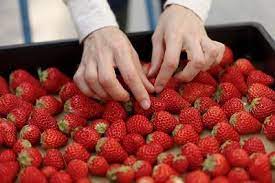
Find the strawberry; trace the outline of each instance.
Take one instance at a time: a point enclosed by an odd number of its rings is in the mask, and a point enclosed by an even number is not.
[[[245,109],[244,105],[241,99],[237,98],[232,98],[230,99],[223,104],[221,108],[224,112],[229,119],[234,113],[241,111],[244,111]]]
[[[41,135],[41,144],[44,149],[60,148],[61,147],[66,145],[68,140],[68,138],[61,132],[57,130],[53,129],[46,129]]]
[[[6,94],[10,93],[9,88],[9,86],[6,80],[1,76],[0,77],[0,95]]]
[[[146,144],[142,146],[141,146],[138,150],[136,154],[137,158],[138,159],[142,160],[147,161],[152,164],[154,164],[156,161],[158,156],[162,151],[163,153],[163,147],[158,144]]]
[[[226,102],[228,100],[232,98],[241,98],[241,94],[235,86],[231,83],[227,82],[224,82],[219,84],[216,91],[214,95],[214,99],[219,103],[222,104]]]
[[[78,143],[82,145],[82,146],[88,150],[94,150],[95,147],[97,142],[100,138],[100,135],[97,133],[98,132],[89,126],[81,128],[80,128],[75,131],[73,136],[73,140]]]
[[[64,159],[67,163],[74,159],[78,159],[84,161],[86,161],[89,157],[90,154],[88,152],[81,144],[74,142],[66,146],[65,150],[63,155]]]
[[[114,181],[118,183],[130,183],[134,181],[135,175],[133,168],[129,166],[116,164],[114,164],[110,166],[107,172],[107,176],[109,180]]]
[[[274,112],[275,112],[275,109],[273,109],[274,104],[275,105],[274,101],[273,101],[268,98],[264,97],[260,97],[258,98],[254,98],[250,104],[249,109],[252,115],[259,120],[263,120],[267,117]]]
[[[3,115],[7,115],[10,111],[19,106],[21,106],[18,104],[22,103],[20,99],[16,96],[12,94],[5,94],[1,96],[0,97],[0,114]]]
[[[195,130],[198,134],[199,133],[203,130],[203,125],[199,110],[195,108],[191,107],[189,107],[182,110],[181,111],[179,117],[179,123],[184,124],[188,124],[192,126]]]
[[[104,137],[100,139],[99,139],[96,145],[96,151],[98,155],[102,156],[106,159],[108,163],[122,163],[127,157],[127,153],[122,147],[116,139],[108,137]]]
[[[54,167],[50,166],[46,166],[42,168],[41,171],[48,180],[53,174],[54,176],[55,172],[56,174],[58,170]]]
[[[206,112],[210,107],[214,106],[218,106],[218,104],[213,100],[209,97],[200,97],[196,99],[194,103],[194,107],[199,110],[200,113],[202,114]]]
[[[222,143],[228,140],[235,141],[239,142],[240,138],[239,134],[238,134],[230,124],[226,122],[221,122],[217,124],[213,127],[213,128],[212,132],[211,132],[214,137],[218,140],[218,142]]]
[[[211,183],[230,183],[227,177],[225,176],[219,176],[215,177],[214,179],[212,179]]]
[[[110,125],[110,124],[107,120],[103,119],[97,119],[93,121],[90,123],[90,126],[94,129],[101,135],[105,134],[105,133]]]
[[[234,59],[233,51],[227,46],[225,46],[225,48],[222,59],[220,63],[221,66],[224,67],[225,67],[233,63]]]
[[[58,92],[63,85],[70,81],[70,79],[63,73],[58,69],[54,67],[50,67],[52,68],[47,68],[47,69],[42,71],[41,69],[38,70],[38,74],[41,85],[50,93],[54,93]]]
[[[189,163],[186,157],[180,154],[176,154],[173,159],[171,167],[180,174],[181,174],[185,173],[188,168],[189,164]]]
[[[159,164],[164,163],[169,165],[172,166],[173,161],[176,155],[174,152],[163,152],[159,154],[157,158],[157,164]]]
[[[47,183],[47,180],[43,173],[36,167],[32,166],[30,166],[26,168],[22,170],[22,171],[19,176],[19,182],[22,183],[32,183],[30,182],[37,183]]]
[[[205,157],[210,154],[210,155],[216,153],[220,152],[219,151],[219,143],[215,137],[208,135],[209,136],[205,136],[205,137],[200,139],[197,145],[198,145],[198,146],[201,150],[203,156]]]
[[[17,96],[21,99],[27,102],[34,103],[36,99],[44,95],[46,95],[46,91],[43,88],[35,86],[28,82],[24,82],[22,83],[16,87],[15,92],[16,96]]]
[[[206,71],[208,72],[214,77],[218,78],[223,71],[223,68],[219,65],[215,65],[211,67],[209,67],[211,68]]]
[[[10,111],[7,116],[7,119],[15,124],[16,128],[19,130],[25,125],[26,125],[28,119],[31,111],[26,108],[21,107],[17,107],[19,108],[16,108]]]
[[[248,97],[248,101],[252,101],[255,98],[262,97],[266,97],[274,101],[275,99],[275,91],[268,87],[262,84],[258,83],[255,83],[253,84],[249,87],[247,97]]]
[[[129,156],[124,160],[123,164],[125,165],[132,166],[137,160],[136,156],[135,155],[131,155]]]
[[[227,121],[226,115],[223,110],[220,107],[216,106],[212,106],[214,107],[210,107],[206,112],[206,113],[203,114],[202,118],[202,122],[205,127],[209,129],[211,129],[218,123],[223,121]]]
[[[150,176],[143,176],[145,177],[141,177],[136,180],[136,183],[154,183],[154,179]]]
[[[163,111],[158,112],[154,113],[153,117],[152,117],[151,121],[153,125],[155,130],[160,131],[162,131],[166,133],[171,133],[174,129],[175,127],[178,123],[177,119],[171,114],[169,112]]]
[[[40,131],[38,127],[34,125],[26,125],[21,129],[20,134],[20,138],[23,139],[27,140],[33,145],[35,145],[39,143],[40,139],[40,135],[41,135]]]
[[[16,155],[14,151],[10,149],[5,149],[7,150],[3,150],[0,154],[0,163],[12,161],[16,161]]]
[[[164,183],[168,180],[170,176],[177,175],[177,172],[172,168],[168,165],[166,164],[160,164],[156,165],[153,169],[153,171],[152,176],[155,182],[156,183]]]
[[[189,168],[191,169],[195,169],[201,166],[202,162],[203,162],[203,158],[202,153],[199,147],[196,145],[192,143],[188,143],[181,147],[181,151],[182,155],[184,155],[187,159],[189,163]]]
[[[214,177],[219,176],[225,175],[229,172],[230,168],[229,164],[225,157],[221,154],[217,153],[210,155],[204,160],[203,165],[203,170],[207,172]]]
[[[135,154],[139,147],[140,147],[145,144],[145,141],[143,137],[139,134],[134,133],[130,133],[130,134],[125,135],[122,140],[122,145],[124,149],[125,149],[128,154]]]
[[[62,103],[57,99],[53,96],[47,95],[49,96],[43,96],[36,100],[36,108],[42,108],[46,110],[46,111],[52,115],[57,114],[62,111]]]
[[[239,167],[235,168],[234,168],[230,170],[227,176],[229,180],[229,182],[241,182],[248,181],[250,179],[249,176],[249,175],[245,169],[241,168],[237,168]]]
[[[228,153],[236,149],[240,149],[241,147],[240,143],[236,141],[228,140],[227,140],[221,145],[220,150],[220,151],[223,155],[227,156]]]
[[[115,101],[108,101],[105,106],[102,118],[110,122],[111,123],[112,123],[118,119],[126,120],[127,115],[125,110],[121,104],[119,102]]]
[[[251,137],[246,140],[244,140],[243,147],[243,148],[249,155],[253,153],[266,153],[264,144],[261,139],[255,136],[256,137]]]
[[[250,114],[249,113],[244,111],[240,111],[232,115],[230,119],[230,123],[237,132],[241,135],[255,133],[259,132],[261,129],[261,123],[255,118]]]
[[[15,143],[17,140],[16,128],[14,124],[5,120],[0,119],[0,133],[3,138],[3,141],[4,145],[9,146],[7,147],[12,147]]]
[[[174,143],[173,145],[173,139],[167,134],[161,131],[154,131],[154,132],[148,135],[146,140],[147,144],[153,143],[161,145],[164,150],[167,150],[173,147]]]
[[[203,83],[204,84],[211,85],[215,87],[217,85],[217,81],[213,78],[211,74],[205,71],[200,71],[195,77],[193,80],[195,82]]]
[[[275,115],[271,115],[267,117],[264,122],[263,131],[265,135],[267,138],[267,139],[271,140],[275,140]]]
[[[166,111],[176,114],[180,113],[180,110],[184,109],[185,107],[189,107],[190,105],[187,101],[182,98],[175,90],[169,89],[165,89],[160,93],[159,98],[165,103],[166,107]]]
[[[259,70],[255,70],[253,71],[252,71],[248,74],[247,81],[248,86],[252,85],[254,83],[260,83],[267,86],[271,86],[274,82],[274,78],[272,76],[265,73]]]
[[[52,176],[51,177],[49,183],[72,183],[73,181],[70,175],[64,171],[60,171],[56,173]]]
[[[124,136],[126,135],[127,131],[125,122],[121,119],[119,120],[117,120],[112,123],[107,130],[105,136],[108,137],[115,138],[119,140],[117,141],[121,141]]]
[[[47,129],[52,129],[50,128],[56,129],[57,127],[57,123],[55,118],[49,114],[46,110],[42,109],[33,109],[33,110],[28,121],[29,126],[30,125],[34,125],[36,126],[41,130],[39,131],[43,131]]]
[[[148,176],[150,176],[152,172],[152,166],[149,162],[141,160],[139,160],[135,162],[132,166],[135,173],[135,179],[137,179],[141,177]]]
[[[183,145],[189,142],[196,144],[199,140],[200,139],[198,134],[196,132],[194,128],[190,125],[186,124],[187,125],[180,124],[176,126],[172,134],[173,134],[173,139],[175,143],[179,145]]]
[[[70,98],[71,98],[75,95],[81,95],[82,93],[75,83],[73,82],[68,82],[62,86],[59,92],[59,96],[62,101],[63,102],[64,102]]]
[[[57,123],[60,131],[62,131],[64,133],[68,134],[72,132],[72,131],[78,127],[82,127],[86,125],[86,119],[83,118],[75,114],[65,114],[62,119],[60,119]]]
[[[9,79],[9,83],[12,90],[13,88],[13,90],[22,83],[27,81],[28,82],[35,86],[40,86],[40,85],[39,81],[35,78],[29,73],[25,70],[21,69],[16,69],[18,70],[15,70],[10,74]]]
[[[105,176],[107,171],[109,167],[109,165],[105,158],[101,156],[95,155],[93,155],[89,158],[88,163],[88,167],[91,174],[97,176]]]
[[[172,176],[171,175],[165,183],[184,183],[183,178],[179,176],[173,175]]]
[[[16,177],[19,170],[19,166],[18,162],[14,161],[12,161],[8,162],[0,163],[0,169],[1,183],[9,183],[14,182]]]
[[[51,166],[57,169],[58,170],[63,169],[65,165],[64,162],[62,154],[59,150],[55,149],[51,149],[47,150],[45,155],[43,159],[43,166]]]
[[[86,177],[79,179],[75,182],[78,183],[91,183],[91,182],[90,178]]]
[[[31,143],[27,140],[23,139],[18,139],[14,145],[13,146],[13,151],[18,154],[19,153],[24,149],[32,147]]]
[[[171,77],[168,81],[164,87],[164,89],[169,89],[178,90],[180,85],[180,81],[177,79],[173,77]],[[149,80],[154,86],[156,78],[150,78]]]
[[[253,65],[249,59],[244,58],[240,58],[236,60],[235,65],[242,73],[243,74],[246,76],[252,71],[256,69],[254,67]]]
[[[246,150],[239,148],[235,148],[237,149],[233,149],[226,154],[226,157],[228,161],[232,167],[241,167],[246,168],[248,166],[250,159],[249,160],[249,155],[246,151]]]
[[[275,151],[271,152],[270,152],[268,156],[269,157],[269,161],[272,168],[275,169]]]
[[[19,161],[21,166],[24,167],[30,166],[39,167],[41,165],[42,161],[42,157],[41,152],[36,148],[34,148],[30,147],[32,148],[23,149],[18,155],[18,161]]]
[[[73,180],[77,180],[88,176],[88,167],[87,163],[82,161],[82,160],[81,160],[76,159],[72,160],[68,163],[66,171],[72,178]]]
[[[210,177],[204,172],[200,170],[196,170],[191,172],[190,172],[186,175],[185,180],[186,183],[210,183]]]
[[[152,132],[153,128],[153,126],[151,122],[144,116],[140,115],[134,115],[128,119],[126,123],[127,132],[130,133],[136,133],[141,135],[144,136]]]

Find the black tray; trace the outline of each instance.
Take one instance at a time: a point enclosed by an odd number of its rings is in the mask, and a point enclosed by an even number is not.
[[[17,45],[0,47],[0,75],[6,76],[13,70],[17,68],[23,68],[35,73],[37,68],[40,67],[44,68],[51,66],[55,66],[59,68],[64,72],[72,76],[76,69],[77,65],[81,61],[82,46],[80,46],[77,40],[67,40],[63,41],[57,41],[31,44],[27,45]],[[275,42],[262,26],[257,23],[242,23],[238,24],[232,24],[213,26],[207,27],[208,34],[211,38],[226,44],[232,48],[236,58],[241,57],[247,57],[252,59],[258,66],[258,67],[275,76]],[[139,33],[134,33],[128,34],[129,38],[139,54],[140,58],[144,60],[149,60],[151,55],[151,38],[152,32],[141,32]]]

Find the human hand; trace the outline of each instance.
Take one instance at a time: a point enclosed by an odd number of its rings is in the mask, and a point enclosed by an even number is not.
[[[130,98],[129,94],[122,86],[116,77],[115,68],[118,68],[125,82],[129,87],[136,99],[144,109],[148,109],[150,106],[150,102],[149,95],[147,91],[152,92],[154,91],[154,87],[149,81],[144,73],[138,56],[125,34],[116,27],[105,27],[90,34],[84,42],[84,49],[82,59],[78,69],[74,76],[74,80],[82,92],[88,96],[91,97],[107,100],[111,98],[118,101],[128,101]]]
[[[181,51],[185,49],[189,61],[183,70],[176,74],[175,77],[181,81],[187,82],[192,80],[201,70],[204,71],[208,69],[213,65],[218,64],[221,60],[223,56],[224,48],[223,44],[212,40],[208,37],[201,19],[192,11],[182,6],[176,5],[172,5],[167,7],[160,17],[158,25],[152,37],[153,50],[152,55],[151,67],[147,76],[153,76],[157,74],[155,85],[155,91],[160,92],[178,67]]]

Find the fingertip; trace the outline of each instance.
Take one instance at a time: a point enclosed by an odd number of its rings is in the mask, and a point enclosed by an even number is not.
[[[144,110],[148,110],[150,108],[151,104],[151,103],[150,99],[145,99],[140,102],[140,105]]]

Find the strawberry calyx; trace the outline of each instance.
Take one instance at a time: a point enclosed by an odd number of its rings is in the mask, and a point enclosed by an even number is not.
[[[260,103],[261,98],[254,98],[250,104],[249,106],[248,104],[248,110],[251,111]]]
[[[24,94],[24,91],[23,90],[20,86],[15,89],[15,94],[16,96],[20,96]]]
[[[267,117],[266,117],[264,121],[264,124],[267,125],[268,125],[271,119],[272,115],[271,115]]]
[[[96,152],[100,152],[101,151],[101,147],[104,145],[107,140],[107,137],[103,137],[97,141],[96,148]]]
[[[100,124],[96,124],[95,129],[99,134],[104,134],[106,132],[108,125],[104,123],[98,123]]]
[[[237,114],[236,113],[234,114],[230,117],[229,123],[234,126],[236,125],[237,119]]]
[[[134,170],[134,171],[138,171],[142,166],[143,165],[143,161],[139,160],[135,162],[132,167]]]
[[[123,103],[123,106],[127,114],[129,115],[133,114],[133,103],[130,99],[129,101]]]
[[[69,132],[69,128],[68,121],[64,119],[63,119],[58,122],[58,126],[61,132],[62,131],[64,133],[68,134]]]
[[[26,167],[31,165],[33,159],[30,157],[29,153],[23,150],[24,151],[20,151],[22,152],[18,155],[18,160],[20,163],[22,167]]]
[[[37,72],[38,72],[38,76],[41,83],[42,81],[42,83],[46,81],[48,77],[48,72],[46,70],[44,71],[43,72],[41,68],[39,68]]]
[[[270,163],[273,168],[275,168],[275,155],[273,156],[271,156],[270,159]]]
[[[44,108],[45,106],[43,100],[38,99],[37,101],[36,99],[36,105],[34,105],[38,108]]]
[[[10,112],[7,116],[7,120],[12,121],[10,122],[15,122],[16,121],[16,117],[11,113]]]
[[[216,136],[218,130],[218,126],[220,125],[215,125],[212,130],[211,133],[212,136]]]
[[[216,92],[215,92],[213,97],[215,101],[219,102],[223,92],[222,88],[219,86],[218,85]]]
[[[183,128],[183,124],[180,124],[176,125],[176,126],[172,132],[172,135],[175,136],[178,132],[179,130]]]
[[[208,156],[204,162],[203,163],[203,170],[206,171],[213,171],[216,167],[216,162],[217,164],[215,157],[211,156]]]
[[[29,126],[27,125],[25,126],[21,129],[21,130],[19,134],[20,138],[23,138],[26,132],[27,133],[29,130]]]
[[[201,102],[200,99],[196,99],[198,100],[195,100],[194,104],[194,108],[199,109],[201,104],[199,103]]]
[[[27,140],[26,139],[22,139],[21,143],[25,150],[25,148],[31,148],[32,147],[31,143]]]
[[[71,106],[70,99],[66,101],[64,105],[64,112],[66,113],[68,113],[72,112],[72,107]]]

